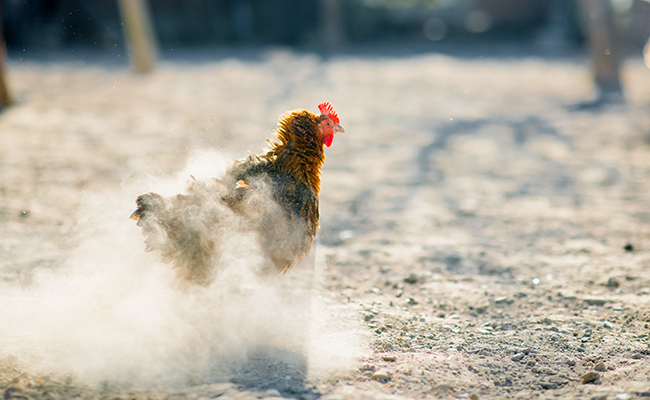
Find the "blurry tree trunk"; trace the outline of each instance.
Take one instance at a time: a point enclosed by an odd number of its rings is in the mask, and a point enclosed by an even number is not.
[[[330,48],[335,48],[341,45],[345,41],[344,32],[342,5],[342,0],[321,0],[323,20],[322,23],[322,33],[323,43]]]
[[[143,73],[150,72],[154,66],[156,55],[156,47],[147,6],[145,0],[119,0],[119,6],[124,28],[124,33],[129,50],[131,54],[131,58],[135,71]]]
[[[622,96],[623,88],[620,79],[620,44],[614,20],[614,12],[610,0],[579,0],[578,2],[582,16],[586,26],[587,35],[592,55],[592,65],[595,83],[598,89],[601,99],[613,96]]]
[[[1,10],[2,8],[2,3],[0,0],[0,108],[4,108],[9,106],[13,103],[10,95],[6,81],[5,67],[6,49],[4,40],[4,36],[2,33],[2,14]]]

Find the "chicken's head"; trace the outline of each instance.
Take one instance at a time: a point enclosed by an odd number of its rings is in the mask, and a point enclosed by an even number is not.
[[[345,129],[341,125],[337,114],[329,102],[325,102],[318,105],[320,112],[321,112],[319,126],[319,131],[323,139],[325,145],[328,147],[332,144],[334,135],[339,132],[345,132]]]

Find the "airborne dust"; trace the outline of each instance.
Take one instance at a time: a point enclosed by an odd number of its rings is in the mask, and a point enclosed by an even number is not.
[[[10,360],[17,368],[38,376],[68,376],[92,386],[137,387],[170,387],[230,381],[261,390],[270,387],[288,392],[300,392],[308,376],[323,376],[352,366],[360,353],[362,338],[348,317],[353,310],[334,306],[321,295],[319,279],[322,263],[315,245],[306,261],[284,276],[260,276],[256,271],[267,262],[253,234],[223,227],[214,234],[224,245],[216,279],[207,286],[179,283],[171,266],[160,261],[157,253],[144,251],[144,240],[136,223],[128,218],[138,194],[153,190],[167,196],[181,192],[190,175],[201,181],[222,174],[228,166],[228,157],[212,152],[194,153],[184,170],[172,178],[140,172],[123,182],[121,190],[104,193],[90,193],[85,197],[73,238],[77,245],[62,266],[37,269],[23,282],[2,283],[0,288],[1,320],[14,322],[0,325],[1,358]],[[243,224],[230,214],[228,224]]]

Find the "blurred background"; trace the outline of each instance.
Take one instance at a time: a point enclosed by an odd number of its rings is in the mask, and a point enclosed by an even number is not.
[[[576,387],[574,398],[585,395],[579,376],[566,360],[595,354],[621,369],[609,371],[598,390],[622,379],[636,379],[646,394],[650,369],[647,303],[650,292],[650,89],[650,0],[1,0],[3,37],[8,51],[6,78],[0,62],[0,106],[14,103],[0,113],[0,305],[13,290],[62,271],[83,293],[70,295],[72,309],[61,319],[39,312],[52,329],[33,329],[35,339],[55,330],[72,346],[71,358],[95,360],[104,340],[121,326],[126,339],[133,337],[130,322],[153,313],[133,300],[147,297],[145,272],[156,265],[144,250],[139,228],[130,219],[138,195],[151,191],[172,195],[181,191],[190,176],[208,180],[230,159],[260,152],[282,112],[299,107],[314,110],[319,102],[331,101],[347,131],[327,151],[320,197],[321,218],[317,253],[334,304],[357,304],[368,312],[358,322],[372,326],[373,349],[442,349],[484,349],[491,371],[469,376],[466,389],[487,376],[497,379],[483,398],[498,398],[535,387]],[[29,291],[40,302],[11,301],[11,317],[0,317],[0,333],[23,327],[11,321],[41,321],[25,308],[51,299]],[[117,358],[158,369],[158,363],[131,358],[133,345],[97,364],[125,373]],[[512,348],[521,348],[525,339],[537,364],[510,363]],[[429,396],[432,385],[420,386],[416,374],[403,385]],[[504,360],[517,367],[516,379],[502,381]],[[407,340],[400,327],[413,325],[416,315],[422,323]],[[366,372],[358,371],[340,385],[357,385]],[[98,344],[76,339],[87,331],[97,332]],[[88,302],[102,308],[87,325]],[[545,371],[558,371],[559,383],[548,383]],[[15,340],[32,351],[42,351],[29,340]],[[51,279],[52,293],[69,290]],[[0,386],[14,380],[0,369]],[[84,282],[98,270],[97,287]],[[434,367],[430,382],[441,382]],[[419,335],[435,326],[435,336]],[[73,318],[80,330],[64,322]],[[7,389],[4,398],[18,398]]]
[[[155,0],[147,2],[155,38],[159,44],[162,57],[177,48],[218,45],[284,45],[310,49],[392,41],[407,42],[412,46],[443,48],[451,44],[510,40],[536,46],[537,50],[557,52],[568,51],[581,47],[585,39],[578,2],[574,0],[243,0]],[[3,0],[2,7],[5,40],[10,54],[37,52],[65,52],[75,48],[118,53],[124,50],[123,30],[117,0]],[[627,52],[639,52],[650,35],[650,2],[643,0],[611,0],[617,28]]]

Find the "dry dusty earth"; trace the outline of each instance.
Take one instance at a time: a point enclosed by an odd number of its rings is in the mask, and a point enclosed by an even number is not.
[[[638,58],[625,63],[628,104],[580,111],[573,106],[593,97],[587,61],[580,57],[547,58],[511,51],[507,57],[490,57],[494,49],[478,49],[455,55],[418,53],[389,56],[373,53],[326,56],[277,49],[244,53],[220,51],[216,56],[201,58],[192,52],[163,63],[149,76],[134,75],[123,66],[106,66],[99,62],[30,61],[14,58],[9,61],[9,83],[19,103],[0,115],[0,276],[4,289],[19,287],[28,292],[40,270],[56,274],[85,239],[74,232],[84,221],[83,202],[87,196],[111,197],[144,175],[151,179],[180,173],[195,150],[211,149],[241,158],[247,150],[259,152],[281,112],[298,107],[313,109],[320,101],[331,101],[347,130],[328,148],[321,198],[322,224],[314,256],[320,287],[312,292],[331,310],[338,309],[365,345],[352,366],[324,374],[310,373],[309,359],[277,348],[266,348],[262,357],[270,361],[251,378],[213,379],[202,377],[166,387],[91,385],[64,370],[38,375],[0,336],[0,391],[5,399],[118,398],[248,398],[282,396],[308,399],[491,398],[553,398],[626,399],[650,397],[650,72]],[[8,333],[27,323],[9,309],[22,307],[20,301],[3,295],[0,300],[0,322]],[[114,215],[127,218],[137,191],[127,192]],[[290,283],[310,271],[308,262],[285,277]],[[128,233],[142,250],[136,226]],[[115,245],[114,252],[134,251]]]

